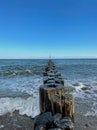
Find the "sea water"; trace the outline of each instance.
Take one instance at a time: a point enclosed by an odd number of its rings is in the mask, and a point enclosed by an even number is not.
[[[13,60],[3,59],[5,60],[0,60],[0,116],[9,112],[11,113],[18,109],[20,115],[25,115],[33,117],[40,113],[39,112],[39,86],[43,84],[43,75],[42,75],[44,68],[48,61],[49,60],[34,60],[28,59],[22,60],[18,59]],[[97,114],[97,65],[97,59],[56,59],[58,60],[53,60],[59,72],[61,73],[65,83],[65,87],[67,87],[69,92],[71,89],[74,96],[74,97],[82,101],[83,102],[89,103],[92,110],[91,112],[87,111],[86,115],[92,115]]]

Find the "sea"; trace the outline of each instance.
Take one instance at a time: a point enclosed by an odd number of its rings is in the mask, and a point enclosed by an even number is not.
[[[20,115],[26,115],[30,117],[33,117],[39,114],[39,88],[43,83],[43,72],[44,68],[48,61],[48,59],[1,59],[0,62],[0,115],[3,115],[7,113],[12,113],[16,110],[18,110]],[[55,64],[57,69],[62,75],[63,79],[65,83],[64,87],[66,87],[68,92],[73,94],[75,99],[78,99],[89,104],[90,104],[91,110],[92,111],[88,111],[84,114],[89,115],[97,115],[97,59],[54,59],[53,61]]]

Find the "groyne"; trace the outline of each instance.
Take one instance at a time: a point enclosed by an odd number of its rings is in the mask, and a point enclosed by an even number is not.
[[[74,97],[70,94],[66,92],[65,91],[65,84],[63,79],[61,75],[57,70],[55,65],[53,61],[50,59],[45,67],[43,74],[43,85],[41,85],[39,89],[40,111],[40,115],[39,115],[34,118],[34,130],[74,130]]]

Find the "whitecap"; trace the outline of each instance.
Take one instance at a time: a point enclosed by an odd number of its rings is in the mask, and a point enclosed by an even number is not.
[[[26,69],[25,72],[28,74],[32,74],[32,71],[30,69]]]

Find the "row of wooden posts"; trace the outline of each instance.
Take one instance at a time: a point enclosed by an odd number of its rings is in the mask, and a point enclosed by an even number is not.
[[[40,103],[40,113],[42,114],[47,112],[51,112],[53,115],[57,115],[55,114],[60,113],[62,116],[62,118],[67,117],[69,117],[70,118],[72,123],[74,122],[74,97],[70,94],[66,92],[65,91],[65,85],[64,80],[63,80],[61,75],[57,70],[52,60],[49,60],[47,66],[46,64],[45,69],[43,73],[43,85],[41,85],[39,89]],[[74,130],[74,128],[71,128],[67,127],[69,128],[64,127],[64,130]]]

